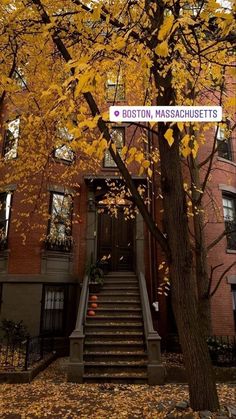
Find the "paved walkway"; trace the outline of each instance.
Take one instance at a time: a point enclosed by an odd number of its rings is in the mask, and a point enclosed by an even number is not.
[[[170,385],[150,387],[146,385],[80,384],[66,383],[66,357],[57,360],[29,384],[20,384],[16,385],[6,384],[0,385],[0,418],[15,419],[22,418],[53,418],[108,419],[145,419],[168,418],[181,417],[189,418],[199,417],[198,413],[192,413],[190,408],[183,410],[175,408],[176,402],[188,400],[187,386],[181,385]],[[220,385],[218,389],[222,407],[226,405],[236,405],[236,387],[232,385]]]

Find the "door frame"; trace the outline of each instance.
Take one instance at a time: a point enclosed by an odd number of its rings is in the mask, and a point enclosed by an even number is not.
[[[93,189],[88,189],[88,193],[87,200],[88,204],[87,211],[87,221],[86,244],[86,262],[97,261],[98,227],[98,208],[96,203],[95,194]],[[144,224],[143,219],[140,213],[137,213],[135,219],[135,234],[133,247],[134,255],[134,272],[142,272],[145,274],[144,241]]]
[[[127,223],[127,229],[129,229],[128,223],[131,221],[125,221],[125,216],[122,207],[125,207],[125,205],[118,207],[118,211],[123,215],[120,219],[119,215],[116,219],[114,216],[110,215],[105,205],[98,204],[97,207],[97,255],[99,255],[99,245],[101,245],[100,238],[103,234],[101,224],[102,222],[101,218],[105,212],[108,217],[109,217],[111,222],[109,226],[111,229],[111,255],[113,252],[114,259],[111,259],[111,271],[126,271],[122,269],[122,261],[119,268],[119,255],[120,251],[118,249],[119,242],[122,236],[119,235],[119,227],[121,228],[119,221],[123,223]],[[130,269],[127,269],[127,271],[134,271],[136,264],[135,246],[136,228],[136,224],[134,219],[131,220],[132,224],[132,238],[131,240],[132,248],[130,248],[131,260],[131,264]],[[124,246],[128,253],[129,253],[128,246]],[[103,213],[100,213],[99,210],[103,210]]]

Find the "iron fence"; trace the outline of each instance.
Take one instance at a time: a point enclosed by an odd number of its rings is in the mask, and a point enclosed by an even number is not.
[[[207,341],[210,354],[212,361],[213,364],[219,366],[236,366],[236,336],[210,336]]]
[[[54,339],[37,336],[38,337],[28,337],[23,340],[13,340],[9,338],[2,339],[0,342],[0,370],[9,371],[26,371],[33,365],[41,360],[48,354],[54,350]]]

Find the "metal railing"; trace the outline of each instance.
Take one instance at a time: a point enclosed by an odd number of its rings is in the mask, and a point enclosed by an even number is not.
[[[84,346],[84,337],[85,339],[84,331],[84,327],[86,316],[88,303],[89,293],[89,278],[87,274],[83,280],[78,312],[75,329],[70,336],[70,356],[68,368],[68,380],[75,382],[83,382],[84,364],[83,356]]]
[[[236,336],[218,336],[214,335],[214,336],[209,337],[207,341],[210,354],[212,361],[213,364],[217,366],[236,366]]]
[[[7,338],[1,339],[0,344],[0,370],[5,371],[26,371],[32,366],[36,363],[44,358],[46,354],[51,353],[54,349],[54,342],[53,338],[46,338],[38,336],[36,337],[28,337],[23,340],[14,340]]]

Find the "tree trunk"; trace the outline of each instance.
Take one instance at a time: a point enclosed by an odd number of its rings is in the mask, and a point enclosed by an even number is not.
[[[211,327],[211,318],[209,292],[209,277],[207,259],[207,252],[204,234],[204,226],[201,201],[201,185],[199,173],[199,169],[197,165],[197,160],[190,156],[190,166],[189,166],[192,185],[193,217],[193,223],[195,242],[195,253],[196,275],[198,294],[198,300],[199,312],[203,332],[206,337],[210,336],[212,328]]]
[[[166,230],[171,256],[169,263],[171,282],[172,302],[185,364],[189,386],[190,401],[191,407],[195,410],[201,410],[205,409],[213,411],[217,410],[219,406],[215,382],[213,375],[213,370],[205,337],[201,328],[201,321],[198,309],[198,293],[196,279],[193,264],[193,256],[190,244],[188,226],[187,209],[183,184],[182,171],[179,151],[178,130],[174,129],[174,135],[175,141],[170,148],[164,136],[167,127],[163,124],[159,124],[159,143],[162,180],[162,191],[166,225]]]

